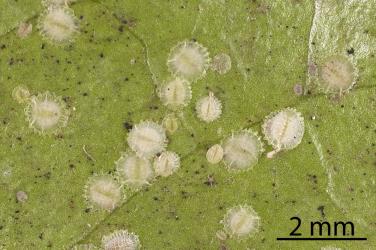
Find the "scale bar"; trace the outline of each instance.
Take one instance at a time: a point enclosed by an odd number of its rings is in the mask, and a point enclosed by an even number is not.
[[[294,237],[278,237],[277,240],[282,241],[322,241],[320,240],[327,241],[332,241],[330,240],[339,241],[343,240],[346,241],[365,241],[368,239],[366,238],[358,237],[354,237],[330,238],[316,238]]]

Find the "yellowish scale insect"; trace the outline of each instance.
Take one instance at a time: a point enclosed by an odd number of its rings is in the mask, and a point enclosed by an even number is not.
[[[160,125],[154,122],[149,121],[145,121],[135,125],[129,133],[127,140],[129,146],[139,157],[149,159],[153,157],[158,153],[162,152],[166,147],[167,143],[167,139],[165,129]]]
[[[114,209],[119,206],[123,198],[124,198],[121,189],[121,185],[110,175],[94,175],[96,176],[90,177],[85,187],[85,191],[84,196],[90,207],[102,209],[110,212]]]
[[[230,56],[224,53],[221,53],[213,57],[213,59],[211,65],[212,70],[216,71],[217,72],[222,75],[222,74],[226,74],[231,68],[231,60]]]
[[[274,112],[267,116],[262,127],[263,133],[268,143],[272,145],[274,150],[268,153],[267,156],[268,158],[272,158],[275,154],[282,150],[288,150],[292,149],[296,147],[300,144],[304,134],[304,119],[301,114],[292,108],[287,108],[278,112]]]
[[[227,234],[223,231],[222,230],[218,230],[216,233],[216,236],[219,241],[223,241],[227,240]]]
[[[180,168],[180,158],[176,153],[169,151],[164,151],[166,152],[162,152],[159,156],[155,157],[153,166],[156,174],[158,176],[166,177],[171,175],[175,172]]]
[[[119,160],[116,163],[116,169],[121,181],[130,188],[136,190],[146,185],[150,184],[154,177],[154,174],[151,162],[147,159],[138,157],[135,153],[123,153]]]
[[[162,124],[165,129],[170,135],[174,134],[177,130],[179,126],[179,122],[175,115],[173,114],[169,114],[163,119]]]
[[[190,81],[194,81],[199,79],[203,77],[206,73],[207,69],[209,68],[210,62],[209,54],[207,48],[196,42],[192,41],[183,41],[176,45],[171,51],[168,58],[167,65],[170,71],[174,76],[186,79]]]
[[[196,106],[196,113],[199,119],[207,123],[212,122],[216,120],[221,116],[222,112],[222,105],[219,99],[215,97],[213,93],[209,91],[209,95],[198,100]]]
[[[105,250],[137,250],[141,248],[140,240],[139,240],[138,236],[133,233],[131,233],[126,230],[118,230],[108,235],[103,236],[102,239],[102,248]]]
[[[243,206],[237,206],[230,209],[226,214],[221,222],[224,226],[225,232],[231,237],[240,239],[252,236],[257,233],[261,225],[260,218],[251,206],[247,205]]]
[[[223,158],[224,152],[222,146],[218,144],[214,144],[216,145],[211,146],[208,150],[206,154],[206,158],[208,162],[212,164],[216,164],[220,162]]]
[[[56,6],[52,6],[47,8],[44,14],[40,18],[38,26],[42,35],[52,42],[59,43],[67,42],[71,41],[73,37],[78,31],[78,21],[74,14],[72,10],[66,7]]]
[[[28,102],[30,98],[30,93],[27,87],[22,85],[18,85],[20,86],[15,87],[12,92],[12,96],[14,100],[18,102],[19,104],[23,104]]]
[[[188,105],[190,101],[192,96],[190,84],[187,80],[179,78],[176,78],[164,84],[159,88],[159,96],[163,104],[168,107],[172,109],[176,109],[181,108]]]
[[[230,137],[226,139],[222,145],[223,146],[224,154],[223,160],[228,169],[236,171],[245,170],[252,168],[257,163],[260,156],[264,150],[263,145],[260,139],[255,132],[249,129],[247,130],[242,130],[238,132],[232,134]]]
[[[65,103],[62,99],[49,92],[45,92],[35,96],[31,96],[28,101],[27,108],[26,106],[25,111],[26,117],[30,127],[34,129],[36,132],[48,134],[58,132],[62,128],[66,126],[68,121],[69,115],[70,113]],[[15,92],[16,97],[15,98],[19,100],[26,100],[27,93],[20,89]]]

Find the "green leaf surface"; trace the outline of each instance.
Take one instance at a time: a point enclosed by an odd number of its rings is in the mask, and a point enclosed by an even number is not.
[[[319,249],[325,246],[333,246],[344,249],[373,249],[376,244],[376,176],[375,159],[376,153],[375,90],[376,1],[302,0],[237,1],[213,0],[191,1],[164,1],[160,0],[126,1],[77,1],[70,6],[80,21],[80,32],[70,44],[56,45],[43,38],[37,29],[38,15],[42,10],[41,2],[17,1],[0,1],[0,248],[9,249],[68,249],[77,244],[92,243],[100,247],[101,237],[119,229],[126,229],[138,235],[144,249],[266,249]],[[156,94],[156,87],[171,77],[166,62],[171,48],[185,39],[194,39],[209,49],[211,57],[224,52],[232,58],[232,69],[226,74],[220,75],[210,69],[205,77],[192,84],[192,99],[189,105],[176,113],[180,123],[177,132],[169,137],[168,149],[181,155],[181,168],[168,178],[157,178],[150,186],[137,192],[126,191],[127,199],[111,213],[89,209],[84,197],[84,188],[89,177],[96,173],[114,173],[116,160],[129,148],[126,141],[128,130],[124,124],[133,125],[145,120],[160,122],[171,112],[160,101]],[[256,166],[248,171],[238,173],[230,172],[222,164],[210,165],[205,158],[207,149],[240,129],[251,128],[260,134],[264,116],[287,107],[293,107],[303,114],[305,121],[305,135],[300,145],[292,150],[279,153],[269,160],[264,152]],[[12,90],[19,85],[27,86],[32,94],[49,91],[61,96],[71,111],[68,125],[56,135],[40,135],[31,129],[24,113],[25,105],[19,104],[12,98]],[[307,71],[307,64],[320,61],[331,55],[341,55],[351,58],[357,67],[359,76],[354,88],[340,97],[334,97],[320,91],[314,78]],[[303,222],[299,232],[309,238],[309,221],[350,221],[354,223],[356,237],[367,237],[368,241],[277,241],[276,237],[287,237],[297,224],[289,219],[297,215]],[[215,234],[224,227],[220,222],[229,208],[246,204],[251,205],[261,218],[261,230],[252,237],[243,240],[229,239],[221,242]],[[222,102],[223,108],[220,119],[212,123],[204,123],[197,118],[195,111],[196,100],[212,91]],[[16,32],[19,22],[33,23],[33,32],[25,39],[18,38]],[[22,204],[15,199],[18,191],[27,192],[28,200]],[[292,91],[297,83],[304,86],[306,94],[299,96]],[[209,176],[215,179],[211,186]],[[266,152],[273,150],[267,145]]]

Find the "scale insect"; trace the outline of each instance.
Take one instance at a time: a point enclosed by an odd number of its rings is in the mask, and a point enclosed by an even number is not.
[[[256,133],[249,129],[247,130],[242,130],[238,132],[234,133],[226,139],[222,145],[224,153],[223,160],[228,169],[235,171],[246,170],[251,168],[256,165],[260,156],[264,150],[261,140]]]
[[[357,69],[354,63],[347,57],[340,55],[334,55],[327,58],[319,65],[318,70],[318,80],[319,86],[324,92],[329,93],[342,95],[343,93],[351,90],[355,84],[357,79]]]
[[[12,96],[14,100],[21,104],[27,103],[30,99],[30,93],[27,87],[22,85],[18,85],[20,86],[15,87],[12,92]]]
[[[136,250],[140,249],[141,246],[139,238],[136,234],[129,232],[126,230],[118,230],[108,235],[103,236],[102,239],[102,246],[104,250]]]
[[[184,41],[179,43],[171,50],[168,58],[167,65],[169,70],[174,76],[179,77],[186,79],[190,81],[194,81],[202,78],[205,74],[210,65],[210,61],[209,54],[208,50],[202,45],[197,42],[191,41]]]
[[[166,177],[171,175],[175,172],[180,168],[180,157],[176,153],[169,151],[164,151],[166,152],[162,152],[159,156],[155,157],[153,165],[154,166],[154,170],[157,176],[159,176]]]
[[[173,134],[178,130],[179,126],[179,122],[177,117],[173,114],[169,114],[167,115],[166,115],[162,122],[163,127],[164,127],[168,134],[172,135]]]
[[[222,113],[222,105],[219,99],[217,97],[216,98],[212,92],[209,92],[209,95],[198,100],[196,106],[196,113],[198,118],[203,121],[207,123],[212,122],[220,118],[220,117]]]
[[[165,129],[160,125],[154,122],[149,121],[145,121],[135,125],[129,133],[127,140],[129,146],[140,158],[144,158],[149,159],[153,157],[158,153],[163,152],[167,145],[167,139]]]
[[[215,56],[214,57],[212,61],[211,66],[212,70],[216,71],[217,72],[221,75],[225,74],[229,71],[230,71],[232,65],[231,64],[231,60],[230,56],[224,53],[220,53]]]
[[[143,158],[138,157],[135,153],[123,153],[122,155],[116,163],[116,169],[120,180],[127,186],[132,189],[138,190],[145,185],[149,185],[152,180],[153,180],[154,176],[154,172],[150,160]]]
[[[52,6],[47,8],[40,18],[38,25],[41,35],[51,42],[58,43],[62,43],[71,41],[76,33],[78,33],[78,20],[75,16],[72,10],[66,7],[56,6]]]
[[[272,145],[274,150],[268,153],[266,157],[271,158],[277,153],[282,150],[290,150],[296,147],[300,144],[304,134],[304,119],[299,112],[292,108],[287,108],[278,112],[274,112],[267,116],[264,121],[262,128],[264,136],[268,143]]]
[[[208,150],[206,154],[206,158],[209,163],[212,164],[216,164],[220,162],[223,158],[224,152],[222,146],[218,144],[214,144],[216,145],[211,146]]]
[[[180,78],[176,78],[172,80],[165,83],[161,86],[160,87],[158,93],[161,100],[164,105],[172,109],[176,109],[184,107],[188,105],[192,97],[192,93],[190,84],[187,80]]]
[[[225,232],[231,237],[242,239],[253,235],[258,232],[261,224],[261,219],[251,206],[247,205],[243,206],[236,206],[228,210],[228,211],[221,222],[224,226]]]
[[[122,200],[123,196],[121,189],[121,185],[110,175],[95,175],[90,177],[85,187],[84,196],[89,205],[89,207],[102,209],[109,212],[118,207]]]
[[[29,127],[33,129],[37,132],[43,134],[49,134],[58,132],[62,128],[66,126],[69,118],[70,112],[62,98],[55,95],[47,91],[48,92],[41,93],[35,96],[31,96],[25,109],[26,118],[29,123]],[[28,93],[21,89],[14,94],[20,99],[18,100],[27,100]]]

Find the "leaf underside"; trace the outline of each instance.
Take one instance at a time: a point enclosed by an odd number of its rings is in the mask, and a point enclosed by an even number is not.
[[[25,0],[15,2],[0,0],[0,219],[0,249],[64,249],[80,243],[92,243],[100,247],[101,237],[117,229],[126,229],[138,235],[144,249],[217,249],[223,245],[231,249],[315,249],[328,245],[349,249],[372,249],[376,244],[376,182],[376,126],[375,122],[376,96],[375,79],[376,1],[305,0],[233,1],[161,1],[150,0],[138,1],[78,1],[70,6],[80,21],[80,32],[71,44],[57,46],[45,40],[37,30],[38,16],[44,10],[39,2]],[[145,189],[128,195],[123,204],[112,212],[88,210],[83,194],[86,180],[95,173],[114,173],[116,160],[127,150],[125,123],[134,125],[143,120],[161,121],[170,112],[155,95],[157,86],[170,77],[166,62],[170,49],[184,39],[195,39],[209,49],[211,57],[222,52],[231,56],[232,69],[223,76],[209,70],[205,77],[192,84],[192,102],[178,113],[179,129],[169,139],[168,149],[181,155],[181,168],[171,177],[157,179]],[[222,164],[210,165],[205,158],[207,149],[240,129],[249,128],[260,133],[264,116],[286,107],[296,108],[305,117],[305,135],[300,145],[292,150],[278,153],[272,160],[263,155],[251,170],[238,173],[229,172]],[[26,85],[32,94],[49,91],[63,97],[72,113],[67,125],[58,135],[44,136],[33,132],[25,118],[24,106],[12,99],[12,90],[19,85]],[[352,90],[338,98],[322,92],[307,72],[307,64],[332,55],[345,55],[355,62],[359,72],[357,83]],[[276,241],[276,237],[287,237],[296,225],[289,219],[297,215],[303,222],[299,232],[309,237],[309,221],[350,221],[354,223],[356,236],[369,238],[363,242]],[[240,241],[236,239],[218,240],[215,233],[224,227],[219,223],[229,208],[245,204],[251,205],[261,218],[261,229],[254,236]],[[223,102],[222,118],[212,123],[204,123],[195,116],[195,103],[199,98],[207,95],[210,90]],[[33,23],[33,33],[21,40],[16,33],[19,22]],[[24,204],[16,201],[17,191],[27,192],[28,199]],[[299,96],[292,91],[297,83],[305,87],[306,94]],[[208,175],[215,179],[214,185],[208,185]],[[267,145],[266,152],[273,150]]]

